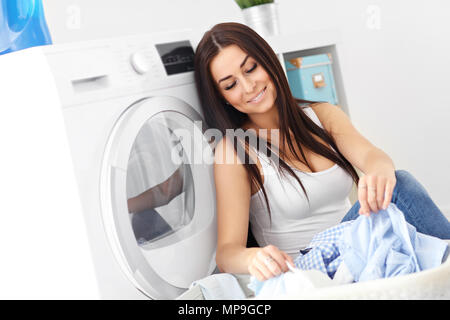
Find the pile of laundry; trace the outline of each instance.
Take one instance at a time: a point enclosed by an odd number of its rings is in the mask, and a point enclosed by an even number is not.
[[[407,223],[402,212],[397,208],[395,204],[391,203],[386,210],[382,210],[367,217],[362,215],[355,220],[344,222],[315,235],[306,249],[300,250],[300,254],[294,261],[295,267],[288,264],[290,271],[262,282],[251,276],[248,285],[248,289],[253,292],[256,299],[266,299],[279,298],[285,295],[305,294],[314,289],[408,274],[434,268],[442,264],[447,258],[449,254],[449,246],[446,241],[417,232],[415,227]],[[234,275],[225,273],[215,274],[192,283],[191,287],[198,285],[205,299],[224,299],[228,300],[241,299],[248,297]]]
[[[447,258],[449,250],[447,242],[440,239],[417,232],[415,228],[406,221],[402,212],[397,208],[395,204],[391,203],[388,208],[368,217],[360,216],[356,220],[345,222],[330,228],[316,235],[309,244],[308,248],[304,249],[294,261],[295,266],[290,266],[290,271],[262,282],[252,276],[248,286],[255,294],[255,298],[268,299],[285,294],[297,293],[314,288],[392,277],[421,271],[437,267]]]

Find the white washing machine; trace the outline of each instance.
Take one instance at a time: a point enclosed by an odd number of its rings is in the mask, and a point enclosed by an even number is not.
[[[0,163],[2,172],[1,191],[4,197],[0,225],[2,260],[10,262],[0,267],[1,280],[0,298],[40,298],[173,299],[184,293],[192,282],[215,272],[216,229],[215,200],[211,147],[203,134],[207,127],[201,120],[201,113],[193,76],[193,53],[201,35],[183,30],[174,32],[79,43],[32,48],[0,57],[0,97],[2,105],[1,141],[5,151]]]

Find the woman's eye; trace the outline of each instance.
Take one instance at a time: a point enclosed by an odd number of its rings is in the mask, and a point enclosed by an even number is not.
[[[230,86],[225,87],[225,90],[229,90],[235,86],[236,82],[237,81],[233,82]]]
[[[247,71],[245,72],[249,73],[253,71],[257,66],[257,63],[253,63],[255,64],[251,67],[253,68],[251,68]]]
[[[250,69],[246,71],[246,73],[250,73],[257,67],[257,63],[254,63],[254,64]],[[236,82],[236,81],[234,82],[230,85],[224,88],[225,90],[229,90],[233,88],[235,86]]]

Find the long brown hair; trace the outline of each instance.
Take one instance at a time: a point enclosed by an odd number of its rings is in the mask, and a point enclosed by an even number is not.
[[[285,139],[290,150],[298,161],[306,164],[312,172],[301,145],[313,152],[323,156],[337,164],[347,172],[357,184],[359,179],[357,172],[339,151],[333,138],[328,132],[317,125],[303,111],[299,104],[313,103],[312,101],[297,99],[292,96],[286,76],[276,55],[272,49],[263,38],[250,28],[242,24],[230,22],[218,24],[204,34],[196,49],[194,61],[195,71],[195,80],[205,121],[208,127],[219,129],[224,138],[228,129],[239,129],[249,119],[248,115],[228,105],[216,86],[210,71],[210,63],[222,48],[234,44],[238,46],[253,58],[266,70],[273,82],[277,92],[275,105],[278,109],[280,137],[284,144]],[[243,160],[244,166],[252,182],[258,189],[262,189],[269,215],[271,214],[268,198],[263,183],[261,175],[256,165]],[[280,146],[279,167],[279,172],[286,171],[296,179],[308,199],[307,193],[302,183],[292,169],[282,158],[285,154]],[[300,149],[301,158],[297,153],[293,145],[289,129],[292,131],[296,144]],[[313,134],[318,136],[331,146],[334,150],[316,140]],[[237,155],[242,154],[242,148],[238,153],[239,143],[232,143]],[[265,141],[269,148],[273,149],[269,141]],[[245,148],[245,158],[250,157]]]

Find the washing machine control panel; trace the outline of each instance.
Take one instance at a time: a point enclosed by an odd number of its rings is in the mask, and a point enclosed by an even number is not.
[[[45,49],[58,86],[64,105],[68,106],[117,97],[130,95],[195,83],[194,76],[194,49],[201,35],[187,31],[176,31],[157,34],[132,36],[114,39],[108,39],[54,46]]]
[[[167,75],[172,75],[192,71],[194,70],[194,52],[190,42],[186,40],[160,44],[156,44],[155,46],[157,50],[165,69]]]
[[[131,54],[130,59],[130,63],[133,69],[137,74],[142,75],[148,74],[151,70],[151,75],[156,75],[163,70],[167,76],[193,71],[194,69],[194,51],[188,39],[183,41],[153,44],[155,45],[139,49]],[[160,67],[162,64],[163,68]]]
[[[161,89],[169,86],[180,85],[194,82],[194,49],[191,38],[184,37],[175,39],[168,41],[165,39],[150,39],[154,41],[145,42],[127,43],[114,48],[114,60],[118,61],[118,71],[120,74],[117,78],[116,84],[121,88],[118,90],[133,90],[133,88],[145,88],[145,90]],[[126,87],[131,89],[124,89]]]

